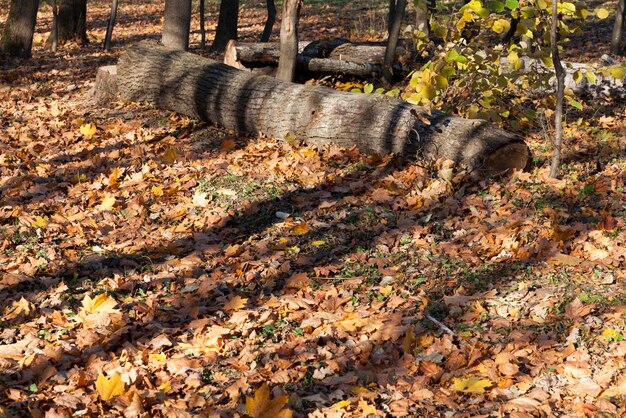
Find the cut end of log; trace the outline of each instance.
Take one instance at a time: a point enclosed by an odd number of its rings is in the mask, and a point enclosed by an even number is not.
[[[228,65],[235,68],[243,70],[247,68],[243,66],[239,60],[237,54],[237,42],[231,39],[228,42],[225,49],[224,58],[224,64]]]
[[[527,145],[522,142],[514,142],[505,145],[487,155],[484,159],[481,166],[476,168],[481,172],[481,176],[488,175],[504,175],[511,174],[515,171],[527,169],[530,165],[531,159],[531,154]]]
[[[117,65],[109,65],[107,66],[103,66],[98,68],[97,74],[92,96],[96,103],[103,104],[115,98],[118,92],[117,77]]]

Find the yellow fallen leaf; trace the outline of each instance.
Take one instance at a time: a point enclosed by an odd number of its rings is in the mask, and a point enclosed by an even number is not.
[[[158,388],[159,390],[166,394],[170,392],[171,390],[171,381],[169,380],[158,386]]]
[[[153,353],[149,354],[149,358],[150,358],[156,361],[162,362],[166,360],[167,358],[167,357],[165,353]]]
[[[82,124],[79,129],[81,134],[82,134],[88,139],[92,139],[95,134],[97,131],[95,124],[91,123],[87,123],[89,124]]]
[[[303,156],[308,158],[313,157],[317,154],[315,150],[312,149],[307,147],[305,147],[300,150],[300,154]]]
[[[102,211],[104,211],[111,210],[114,206],[116,202],[116,199],[114,195],[110,193],[105,192],[104,196],[101,203],[98,208]]]
[[[102,313],[117,313],[120,311],[114,308],[118,304],[112,297],[105,293],[101,293],[92,299],[89,295],[86,295],[82,301],[83,309],[82,307],[81,312],[85,314]]]
[[[378,412],[375,407],[369,404],[364,400],[360,400],[359,402],[359,406],[363,412],[363,416],[367,416],[371,414],[377,414]]]
[[[229,312],[232,311],[236,311],[242,308],[247,303],[248,299],[246,298],[241,298],[238,294],[231,299],[224,305],[224,310]]]
[[[347,400],[343,400],[338,402],[337,402],[330,407],[333,408],[339,408],[344,409],[351,404],[351,402]]]
[[[299,223],[295,225],[292,229],[293,234],[296,235],[304,235],[309,232],[309,229],[305,222],[299,222]]]
[[[15,319],[21,316],[26,317],[30,316],[34,309],[34,305],[23,297],[18,301],[13,301],[12,305],[8,310],[6,314],[2,318],[6,321]]]
[[[485,392],[485,388],[492,386],[493,384],[490,380],[486,379],[482,379],[477,377],[470,377],[468,378],[457,378],[453,379],[452,390],[464,393],[471,394],[481,394]]]
[[[119,186],[119,182],[118,181],[120,173],[120,169],[116,167],[112,170],[112,171],[109,177],[108,182],[108,187],[110,188],[114,188]]]
[[[175,148],[171,147],[170,147],[165,150],[165,151],[162,156],[163,161],[168,164],[173,164],[171,163],[175,162],[178,157],[177,153]]]
[[[36,216],[35,221],[34,220],[31,224],[31,226],[39,228],[44,228],[47,226],[48,222],[48,217],[46,217]]]
[[[268,386],[265,382],[262,386],[255,391],[254,397],[246,397],[246,409],[248,414],[253,418],[292,418],[292,411],[289,409],[282,409],[288,403],[288,396],[286,395],[279,396],[270,401],[270,391]]]
[[[380,289],[380,293],[384,296],[386,296],[390,294],[393,290],[393,287],[390,285],[383,287]]]
[[[317,240],[310,243],[314,246],[319,247],[324,245],[327,243],[323,240]]]
[[[117,396],[125,394],[125,388],[120,375],[115,371],[110,378],[106,378],[101,372],[98,377],[96,381],[96,388],[98,393],[100,397],[103,401],[107,401]]]
[[[193,196],[192,201],[192,202],[194,206],[205,207],[207,206],[209,201],[207,198],[207,193],[202,193],[198,191],[196,191]]]
[[[164,194],[163,189],[159,186],[154,186],[151,188],[151,192],[156,196],[159,197],[163,195]]]

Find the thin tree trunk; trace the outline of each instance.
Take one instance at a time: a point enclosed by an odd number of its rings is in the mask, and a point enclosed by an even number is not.
[[[391,84],[393,73],[392,67],[398,42],[402,20],[406,6],[406,0],[397,0],[394,11],[394,15],[392,25],[390,29],[389,37],[385,54],[383,70],[383,82],[387,85]]]
[[[53,0],[52,5],[52,11],[53,15],[51,35],[50,34],[51,48],[52,52],[57,52],[58,46],[58,9],[57,0]]]
[[[205,0],[200,0],[199,3],[199,12],[200,22],[201,44],[201,49],[205,50],[206,46],[206,38],[205,17]]]
[[[283,0],[282,14],[281,18],[280,45],[280,55],[276,78],[285,81],[292,81],[295,75],[297,54],[298,52],[298,23],[301,4],[301,0]]]
[[[415,23],[416,29],[418,29],[423,33],[424,33],[426,38],[428,38],[430,34],[429,17],[429,8],[427,0],[415,0],[416,15],[415,16]]]
[[[32,43],[36,21],[39,2],[38,0],[12,0],[10,4],[9,16],[8,16],[0,42],[0,51],[10,56],[27,58],[31,58]]]
[[[189,41],[189,35],[191,15],[191,0],[166,0],[165,4],[164,23],[161,43],[169,48],[183,50],[188,49]]]
[[[276,14],[277,10],[276,9],[274,0],[266,0],[267,10],[267,18],[262,35],[261,34],[260,42],[268,42],[270,38],[276,18]]]
[[[557,82],[556,97],[556,105],[554,117],[555,123],[555,131],[554,146],[550,174],[551,178],[556,178],[559,174],[562,146],[562,130],[563,108],[564,91],[565,71],[562,65],[559,54],[557,40],[558,22],[557,3],[555,0],[552,5],[552,21],[550,34],[551,38],[550,42],[551,46],[552,58],[554,65]]]
[[[118,6],[118,0],[112,0],[110,16],[107,27],[104,44],[104,48],[107,52],[111,50],[111,42],[113,30],[115,23]]]
[[[390,35],[392,30],[394,15],[395,17],[396,4],[396,0],[389,0],[388,5],[388,16],[387,27],[388,35]]]
[[[239,0],[221,0],[218,24],[214,41],[211,48],[211,51],[216,52],[223,52],[229,40],[238,40],[238,24]]]
[[[619,55],[623,54],[626,50],[626,46],[622,43],[625,42],[624,37],[624,27],[626,24],[626,0],[618,0],[616,10],[615,21],[612,33],[611,44],[611,49],[614,54]]]
[[[61,43],[74,40],[84,44],[88,43],[86,28],[86,19],[87,9],[86,0],[61,0],[59,5],[58,18],[58,38]]]

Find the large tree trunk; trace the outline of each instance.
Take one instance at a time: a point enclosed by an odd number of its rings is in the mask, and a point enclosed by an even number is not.
[[[298,50],[298,23],[301,4],[301,0],[283,0],[282,14],[281,19],[280,42],[280,57],[276,76],[279,80],[288,81],[293,81],[295,75]]]
[[[238,40],[238,24],[239,0],[221,0],[220,9],[218,20],[218,24],[214,41],[211,48],[211,52],[223,52],[229,40]]]
[[[129,100],[146,102],[243,133],[278,138],[293,136],[315,146],[333,144],[344,147],[356,146],[365,152],[382,154],[392,152],[409,157],[424,159],[445,158],[465,163],[478,173],[490,173],[525,167],[529,160],[529,150],[520,138],[495,127],[482,120],[469,120],[437,112],[427,113],[420,108],[403,101],[383,95],[366,95],[283,82],[267,76],[257,76],[196,55],[146,43],[142,43],[127,50],[119,60],[117,68],[118,89],[123,97]]]
[[[624,35],[624,27],[626,24],[626,0],[618,0],[616,8],[616,13],[614,25],[612,33],[611,44],[611,49],[614,54],[619,55],[623,54],[626,50]]]
[[[189,35],[191,15],[191,0],[166,0],[165,4],[164,21],[163,31],[161,40],[162,44],[173,49],[187,50],[189,43]]]
[[[61,0],[59,5],[58,18],[58,38],[60,43],[74,40],[84,44],[88,43],[86,28],[86,23],[87,7],[86,0]]]
[[[11,56],[29,58],[31,55],[33,37],[39,3],[39,0],[12,0],[10,4],[9,16],[8,16],[0,42],[0,51]]]

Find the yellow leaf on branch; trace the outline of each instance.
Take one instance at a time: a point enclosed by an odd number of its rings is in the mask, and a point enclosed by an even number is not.
[[[282,409],[288,403],[288,396],[284,395],[276,397],[270,401],[270,390],[267,384],[265,382],[261,387],[256,390],[253,397],[246,397],[246,412],[253,418],[292,418],[292,411],[289,409]]]

